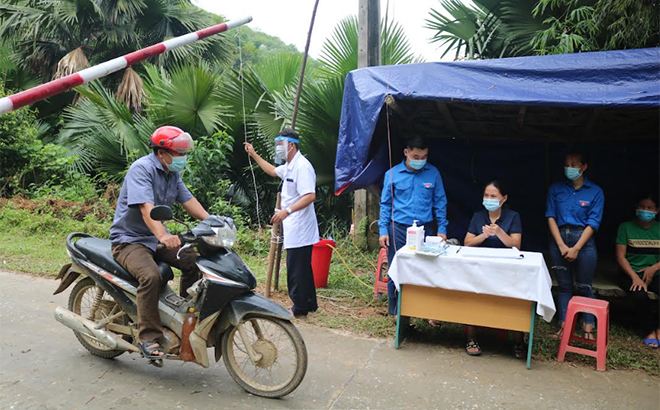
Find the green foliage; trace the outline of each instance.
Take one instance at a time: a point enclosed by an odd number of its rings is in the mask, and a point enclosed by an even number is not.
[[[441,9],[431,9],[426,27],[435,32],[431,41],[438,43],[440,47],[444,47],[443,57],[451,51],[455,51],[455,59],[475,59],[513,57],[533,54],[531,40],[537,31],[543,28],[541,18],[534,18],[531,12],[537,0],[473,0],[473,6],[457,0],[440,0]]]
[[[147,109],[146,113],[149,119],[155,124],[165,124],[178,126],[194,136],[209,135],[226,126],[223,121],[223,117],[228,115],[225,108],[221,105],[218,73],[212,70],[209,65],[203,62],[194,64],[190,63],[177,66],[169,71],[164,70],[152,65],[147,65],[147,77],[145,85]]]
[[[247,26],[237,28],[235,33],[228,35],[234,46],[233,53],[233,63],[231,68],[239,71],[241,59],[245,67],[252,67],[263,63],[278,55],[284,54],[301,56],[301,54],[293,44],[286,44],[278,37],[269,35],[258,30],[254,30]]]
[[[333,32],[332,37],[325,42],[321,53],[322,72],[331,77],[338,77],[342,79],[351,71],[358,68],[358,20],[356,16],[349,16],[338,23]],[[411,46],[402,26],[396,22],[388,22],[387,26],[383,21],[381,28],[380,44],[382,65],[408,64],[419,60],[412,52]]]
[[[86,86],[76,89],[83,97],[79,104],[66,109],[64,116],[65,124],[59,135],[58,142],[68,149],[71,154],[76,156],[73,165],[77,171],[93,174],[104,173],[111,181],[120,182],[128,166],[132,161],[149,152],[148,145],[149,137],[156,127],[149,119],[139,114],[133,114],[124,103],[117,100],[110,91],[97,82],[93,82]]]
[[[162,41],[168,38],[177,36],[221,22],[220,17],[204,11],[193,5],[190,0],[167,1],[163,0],[132,0],[105,2],[90,0],[10,0],[0,7],[0,36],[18,39],[16,51],[21,62],[44,80],[49,79],[63,56],[80,47],[92,65]],[[231,54],[231,46],[225,36],[213,36],[195,44],[159,56],[157,60],[160,66],[171,66],[190,59],[213,62],[227,62]]]
[[[58,210],[59,212],[53,212],[49,207],[48,201],[44,201],[40,206],[34,209],[17,209],[10,201],[0,206],[0,231],[19,232],[26,236],[35,235],[61,235],[63,239],[69,232],[85,232],[98,237],[108,238],[111,219],[107,217],[101,217],[94,213],[89,213],[80,220],[75,219],[71,216],[77,212],[74,205],[69,209]]]
[[[540,0],[532,13],[537,16],[553,12],[557,15],[549,17],[543,22],[550,27],[538,32],[532,41],[535,50],[540,54],[555,54],[605,50],[654,47],[660,46],[660,13],[658,12],[660,4],[656,1],[620,0]]]
[[[210,214],[231,216],[240,228],[249,222],[243,209],[231,203],[226,197],[231,181],[225,178],[229,168],[229,160],[232,155],[233,143],[233,138],[225,132],[218,132],[209,137],[199,137],[195,143],[195,148],[188,156],[188,162],[186,166],[186,170],[181,176],[191,192]]]
[[[0,170],[2,170],[2,175],[0,175],[0,195],[7,195],[10,184],[16,185],[24,171],[26,165],[41,148],[41,143],[38,138],[38,133],[36,117],[36,113],[28,108],[24,108],[4,114],[0,116]],[[3,84],[0,81],[0,97],[5,95]]]

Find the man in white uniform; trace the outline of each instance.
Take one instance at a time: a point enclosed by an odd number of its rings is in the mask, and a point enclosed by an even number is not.
[[[307,313],[316,311],[318,307],[311,264],[312,246],[319,241],[319,231],[314,207],[316,182],[316,176],[313,166],[298,150],[299,137],[292,129],[284,129],[275,139],[275,162],[285,162],[276,167],[258,155],[251,144],[244,143],[245,150],[268,175],[282,179],[281,201],[282,209],[276,211],[271,220],[273,224],[281,222],[283,227],[284,237],[284,248],[287,252],[287,283],[290,297],[293,303],[292,312],[295,317],[305,317]]]

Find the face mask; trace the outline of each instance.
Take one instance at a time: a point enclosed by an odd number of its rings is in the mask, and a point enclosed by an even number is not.
[[[416,170],[420,170],[421,169],[426,165],[427,161],[428,160],[421,160],[409,159],[409,166],[414,169]]]
[[[187,156],[183,155],[185,156],[175,157],[170,155],[172,160],[171,164],[167,165],[167,168],[171,171],[173,171],[181,173],[185,168],[185,167],[187,160]]]
[[[643,222],[649,222],[653,220],[655,218],[656,214],[655,212],[644,210],[637,210],[636,212],[636,216]]]
[[[489,211],[493,212],[499,209],[500,207],[500,201],[496,199],[483,199],[482,205]]]
[[[287,149],[285,145],[277,145],[275,148],[275,159],[281,161],[286,161],[287,157]]]
[[[566,167],[565,168],[565,176],[570,180],[574,181],[578,179],[581,175],[582,174],[580,170],[580,168]]]

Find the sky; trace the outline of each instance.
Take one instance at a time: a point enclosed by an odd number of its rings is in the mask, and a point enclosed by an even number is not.
[[[315,0],[193,0],[194,4],[210,12],[222,15],[230,20],[251,15],[253,19],[249,27],[280,38],[286,43],[295,45],[302,53],[304,49]],[[409,39],[414,53],[423,57],[427,62],[440,60],[440,52],[435,44],[430,44],[428,39],[434,34],[431,30],[424,28],[425,22],[431,8],[439,8],[439,0],[389,0],[389,17],[402,24]],[[357,15],[359,0],[320,0],[315,21],[310,48],[310,55],[314,58],[319,58],[325,39],[330,38],[337,22],[350,15]],[[381,0],[381,16],[384,18],[388,0]]]

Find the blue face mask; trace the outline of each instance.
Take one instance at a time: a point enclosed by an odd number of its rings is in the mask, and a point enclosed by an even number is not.
[[[500,201],[496,199],[483,199],[482,205],[483,203],[483,205],[488,211],[493,212],[499,209],[500,207]]]
[[[421,169],[426,165],[427,161],[428,160],[421,160],[409,159],[409,166],[414,169],[416,170],[420,170]]]
[[[649,222],[653,220],[655,218],[656,214],[655,212],[644,210],[636,210],[636,215],[640,221],[645,222]]]
[[[581,173],[580,168],[566,167],[564,168],[565,174],[565,175],[569,180],[574,181],[581,177]]]
[[[179,157],[171,156],[172,160],[171,164],[167,165],[167,168],[171,171],[173,171],[181,173],[185,168],[185,167],[187,160],[187,156],[184,155]]]

